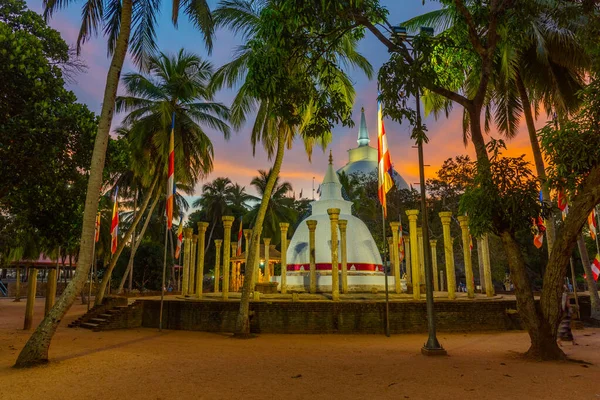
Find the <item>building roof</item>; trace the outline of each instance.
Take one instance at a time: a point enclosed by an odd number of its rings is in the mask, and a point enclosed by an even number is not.
[[[269,245],[269,262],[281,262],[281,253],[275,249],[275,245]],[[244,262],[246,258],[246,253],[242,252],[240,256],[232,257],[231,260],[234,261],[240,261]],[[265,259],[264,244],[261,243],[259,254],[259,259],[264,260]]]

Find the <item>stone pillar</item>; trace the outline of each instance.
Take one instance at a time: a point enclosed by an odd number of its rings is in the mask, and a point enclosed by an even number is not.
[[[230,290],[232,291],[236,291],[236,288],[239,274],[237,269],[237,265],[238,265],[236,261],[232,261],[231,264],[231,277]],[[231,243],[231,250],[232,258],[236,257],[238,244],[236,243],[238,242],[235,242]]]
[[[269,283],[271,279],[271,275],[269,262],[269,254],[271,238],[263,238],[264,246],[264,255],[265,259],[264,264],[264,281]]]
[[[400,270],[399,247],[399,237],[398,235],[400,224],[399,222],[390,222],[390,226],[392,231],[392,251],[389,251],[390,257],[393,261],[393,265],[394,267],[393,271],[395,280],[395,291],[398,295],[402,292],[401,287],[401,275]]]
[[[184,244],[183,242],[184,250],[183,268],[182,289],[182,295],[187,296],[189,292],[189,275],[190,265],[191,249],[193,229],[191,228],[184,228]]]
[[[418,228],[417,229],[417,237],[419,253],[419,262],[420,278],[420,282],[421,284],[425,284],[425,279],[426,277],[425,273],[424,258],[424,248],[423,237],[422,228],[420,227]]]
[[[450,224],[451,222],[452,212],[448,211],[438,213],[442,223],[444,242],[444,247],[445,265],[447,285],[448,298],[452,300],[456,298],[456,281],[453,248],[453,241],[451,237]]]
[[[196,266],[197,250],[198,236],[193,233],[192,238],[191,254],[190,261],[190,273],[188,291],[191,296],[195,293],[196,279]]]
[[[317,220],[308,220],[306,221],[309,231],[309,249],[310,271],[310,293],[315,295],[317,286],[316,283],[316,265],[315,242],[315,232],[317,225]]]
[[[468,216],[458,216],[462,234],[463,249],[465,269],[466,282],[467,290],[467,294],[469,298],[474,298],[474,285],[472,265],[471,256],[470,244],[470,240],[468,226]]]
[[[341,218],[338,222],[340,233],[341,255],[341,269],[342,289],[342,293],[348,293],[348,287],[347,264],[347,234],[346,236],[347,229],[347,225],[348,221]]]
[[[28,277],[28,284],[27,299],[25,315],[24,324],[24,330],[30,330],[32,326],[33,315],[35,299],[36,295],[37,279],[37,274],[38,270],[35,268],[29,268]]]
[[[443,269],[439,271],[440,286],[440,290],[444,292],[445,286],[444,271]]]
[[[223,259],[223,284],[222,288],[223,300],[228,300],[229,289],[230,267],[230,255],[231,231],[232,225],[235,218],[232,216],[223,216],[222,218],[224,229],[224,236]]]
[[[288,248],[287,239],[287,234],[289,227],[289,223],[280,222],[279,227],[280,225],[281,237],[281,293],[286,295],[287,291],[287,283],[286,279],[287,269],[287,246]]]
[[[483,237],[478,237],[480,238],[476,238],[478,269],[479,274],[480,282],[481,293],[484,293],[485,289],[484,269],[483,260],[483,251],[482,247]]]
[[[57,270],[53,268],[48,271],[48,276],[46,288],[45,309],[45,316],[47,315],[54,304],[55,300],[57,285]],[[87,300],[90,301],[90,299]]]
[[[488,236],[487,234],[483,236],[482,248],[483,252],[484,275],[485,279],[486,297],[494,297],[494,289],[492,279],[490,258],[489,249],[489,245]]]
[[[436,248],[437,244],[437,240],[430,240],[430,244],[432,260],[432,267],[433,271],[432,272],[434,288],[434,291],[439,291],[439,283],[438,279],[439,275],[438,273],[437,258],[437,250]]]
[[[339,301],[339,285],[338,262],[338,224],[340,209],[336,208],[331,208],[327,210],[329,215],[331,227],[331,261],[332,293],[332,301]]]
[[[408,236],[403,237],[405,255],[404,253],[404,259],[406,267],[406,275],[407,283],[411,283],[412,281],[411,259],[411,257],[410,240]]]
[[[205,253],[205,234],[207,230],[209,224],[206,222],[198,222],[198,240],[197,244],[198,248],[197,268],[196,277],[196,293],[198,298],[201,298],[203,294],[203,281],[204,275]]]
[[[220,280],[220,270],[221,248],[223,240],[218,239],[216,241],[215,239],[216,254],[214,270],[214,293],[218,293],[219,292]]]
[[[420,280],[419,258],[419,254],[417,234],[417,218],[420,210],[407,210],[406,213],[408,217],[409,221],[410,248],[412,276],[413,292],[413,298],[417,300],[420,299]]]

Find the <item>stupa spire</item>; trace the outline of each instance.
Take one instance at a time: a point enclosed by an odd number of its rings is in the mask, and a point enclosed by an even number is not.
[[[361,110],[361,118],[358,135],[358,140],[357,140],[359,147],[368,146],[370,142],[368,131],[367,129],[365,116],[364,111],[364,107],[362,107]]]
[[[342,200],[341,191],[341,184],[339,180],[338,176],[333,167],[333,161],[332,152],[330,149],[329,162],[327,170],[321,185],[321,200],[331,200],[329,199]]]

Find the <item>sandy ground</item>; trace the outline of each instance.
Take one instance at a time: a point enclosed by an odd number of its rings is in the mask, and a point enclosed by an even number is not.
[[[84,329],[70,329],[65,326],[85,311],[86,306],[76,305],[71,309],[52,342],[49,365],[28,370],[10,369],[30,333],[22,331],[25,302],[16,303],[0,299],[0,399],[322,399],[581,399],[600,399],[600,329],[587,329],[574,332],[579,346],[565,345],[565,351],[570,357],[591,363],[542,363],[525,360],[519,355],[528,348],[528,336],[521,332],[482,334],[439,334],[440,341],[449,353],[449,357],[435,358],[422,356],[419,351],[426,335],[395,335],[391,338],[371,335],[265,335],[249,340],[232,339],[227,335],[178,331],[157,332],[154,328],[94,333]],[[36,301],[36,324],[43,314],[43,298]]]

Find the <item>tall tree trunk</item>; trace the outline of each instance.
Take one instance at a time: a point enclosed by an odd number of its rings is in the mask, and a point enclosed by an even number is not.
[[[577,243],[583,265],[585,276],[586,281],[590,295],[591,309],[591,313],[590,317],[597,320],[600,320],[600,299],[598,293],[596,281],[595,282],[592,274],[591,265],[584,238],[582,232],[577,239]]]
[[[75,300],[77,295],[85,285],[92,259],[92,249],[94,237],[95,222],[98,205],[104,165],[111,124],[115,105],[115,100],[121,72],[128,48],[131,27],[132,13],[132,0],[122,0],[119,33],[110,67],[107,76],[100,118],[92,156],[85,203],[82,231],[80,243],[81,255],[78,268],[75,276],[52,309],[36,329],[20,353],[14,367],[26,367],[48,362],[48,350],[53,336],[60,322]]]
[[[207,243],[205,245],[205,254],[207,253],[210,246],[211,240],[213,235],[214,229],[217,223],[217,219],[213,217],[213,221]]]
[[[131,247],[130,255],[127,267],[125,271],[117,292],[118,294],[122,293],[125,281],[127,278],[132,267],[134,256],[133,250],[135,245],[136,239],[136,231],[134,228],[131,238],[131,243],[130,247]],[[136,187],[134,198],[134,207],[133,211],[134,213],[133,217],[136,217],[138,212],[137,208],[138,192],[139,192]],[[131,288],[128,289],[131,290]]]
[[[276,179],[280,171],[283,159],[285,147],[285,129],[281,126],[278,134],[276,155],[273,167],[265,188],[254,227],[252,231],[251,240],[252,245],[250,246],[244,276],[244,282],[241,296],[239,313],[236,323],[235,336],[242,337],[250,336],[249,309],[250,292],[253,290],[252,285],[254,272],[253,267],[258,256],[257,251],[260,247],[255,245],[260,239],[260,234],[265,216],[272,193]]]
[[[595,166],[585,179],[577,194],[571,199],[570,210],[564,221],[564,226],[561,231],[561,235],[557,236],[546,270],[543,281],[543,288],[540,300],[540,307],[544,318],[549,324],[555,336],[561,317],[560,305],[567,268],[572,252],[582,228],[594,206],[600,202],[600,166]]]
[[[527,353],[531,357],[545,360],[564,359],[565,355],[556,344],[556,335],[558,324],[560,320],[560,297],[556,297],[554,302],[550,301],[546,304],[548,313],[543,313],[536,307],[533,295],[526,272],[526,266],[518,245],[512,233],[504,231],[500,235],[508,258],[511,277],[515,285],[515,292],[519,314],[522,322],[530,337],[531,345]],[[478,173],[489,173],[489,161],[481,129],[480,118],[480,109],[475,107],[468,109],[471,122],[471,133],[478,160]],[[550,269],[550,264],[544,277],[543,292],[562,293],[565,269],[563,264],[563,275],[561,279],[545,282]],[[568,262],[570,251],[566,253]],[[555,277],[555,271],[549,275]]]
[[[131,259],[134,258],[138,248],[141,243],[152,216],[155,208],[160,198],[160,192],[157,192],[151,206],[138,237],[134,242],[135,243],[131,251]],[[120,284],[120,289],[121,291],[127,278],[130,266],[133,267],[133,263],[132,262],[126,271]]]
[[[548,186],[543,157],[537,137],[531,106],[526,88],[519,73],[517,72],[516,81],[522,104],[528,132],[535,165],[538,178],[541,183],[542,198],[545,204],[551,204],[550,190]],[[550,256],[555,240],[556,235],[555,228],[555,222],[553,214],[547,216],[547,224],[546,231],[548,251],[548,256]]]
[[[564,359],[565,355],[556,343],[556,332],[553,332],[551,325],[544,320],[538,311],[525,268],[525,263],[518,244],[513,235],[508,232],[502,232],[501,237],[507,256],[512,280],[514,284],[519,316],[524,327],[530,336],[531,344],[527,354],[532,357],[538,359],[546,359],[551,360]]]
[[[132,222],[132,224],[120,242],[115,253],[111,258],[108,268],[105,273],[97,291],[95,301],[95,305],[101,305],[105,294],[106,288],[110,281],[112,272],[120,255],[125,247],[128,240],[131,236],[142,217],[154,193],[154,191],[157,185],[159,174],[157,173],[140,208],[140,211]]]

